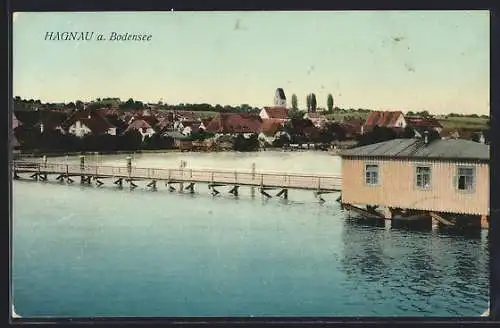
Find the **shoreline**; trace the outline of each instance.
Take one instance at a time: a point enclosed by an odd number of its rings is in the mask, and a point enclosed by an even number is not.
[[[83,155],[85,156],[90,155],[110,155],[143,154],[166,153],[208,153],[212,154],[234,152],[239,152],[234,150],[220,151],[183,151],[179,149],[156,149],[154,150],[133,150],[125,151],[127,150],[109,151],[83,151],[53,152],[49,152],[45,153],[41,152],[23,152],[21,151],[17,153],[17,157],[22,158],[40,158],[44,156],[48,158],[54,158],[68,156],[73,157]],[[268,148],[265,150],[250,151],[247,153],[260,152],[322,152],[337,156],[340,149],[331,149],[324,151],[312,149],[285,150],[281,148]]]

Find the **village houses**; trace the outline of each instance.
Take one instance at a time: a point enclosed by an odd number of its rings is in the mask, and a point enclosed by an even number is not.
[[[105,134],[115,136],[116,134],[116,127],[107,121],[97,110],[89,109],[82,109],[76,111],[62,124],[62,128],[68,133],[76,136],[81,138],[82,137],[89,134],[98,135],[103,135]]]
[[[323,128],[328,122],[328,120],[325,115],[322,114],[318,112],[313,112],[309,111],[304,114],[303,118],[311,121],[315,127],[319,128]]]
[[[376,126],[381,127],[385,127],[393,129],[397,131],[403,130],[407,125],[407,123],[403,112],[399,111],[372,111],[368,116],[365,122],[362,127],[361,133],[364,134],[371,131]]]
[[[126,134],[131,131],[135,131],[139,132],[142,137],[142,142],[147,137],[151,137],[156,133],[155,131],[150,124],[143,119],[134,119],[129,125],[127,129],[122,134]]]
[[[276,120],[268,119],[263,121],[261,125],[261,129],[259,135],[259,140],[265,144],[272,145],[276,139],[280,139],[283,135],[290,142],[290,136],[284,129],[282,124],[280,120]]]
[[[289,121],[288,114],[288,109],[287,109],[283,107],[265,107],[260,111],[259,115],[262,120],[270,119],[274,120],[278,120],[283,124],[288,121]]]

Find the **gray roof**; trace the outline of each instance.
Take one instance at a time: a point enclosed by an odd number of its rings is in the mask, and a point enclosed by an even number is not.
[[[442,159],[443,160],[451,159],[466,160],[490,160],[489,150],[489,146],[484,144],[462,139],[441,139],[435,140],[426,145],[422,139],[395,139],[387,141],[345,150],[340,153],[341,156],[379,157],[402,158]]]

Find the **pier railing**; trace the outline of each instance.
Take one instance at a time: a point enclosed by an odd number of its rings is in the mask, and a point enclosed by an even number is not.
[[[169,181],[215,183],[241,185],[275,187],[318,190],[328,190],[335,191],[341,189],[341,177],[333,175],[318,175],[297,173],[273,172],[234,170],[191,169],[185,168],[172,169],[131,167],[96,165],[89,165],[50,163],[45,164],[33,161],[15,161],[13,166],[17,171],[32,172],[38,172],[46,174],[53,174],[82,175],[98,177],[103,177],[129,178],[137,180],[160,180]]]

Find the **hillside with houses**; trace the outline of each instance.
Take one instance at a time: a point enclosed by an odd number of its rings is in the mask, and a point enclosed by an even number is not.
[[[455,114],[444,116],[434,116],[426,112],[416,113],[400,111],[346,110],[333,107],[332,102],[327,110],[317,109],[309,95],[307,109],[303,111],[297,109],[295,104],[289,107],[283,89],[279,88],[275,92],[273,105],[260,108],[243,105],[236,107],[204,104],[188,105],[147,104],[131,99],[124,102],[117,98],[98,99],[87,104],[79,101],[75,103],[45,104],[39,101],[15,98],[13,107],[11,144],[14,149],[29,153],[44,152],[78,152],[97,151],[102,152],[176,149],[182,151],[253,151],[277,148],[292,150],[297,149],[319,149],[346,148],[394,139],[419,137],[426,133],[432,138],[461,138],[485,143],[489,143],[489,118],[474,116],[465,117]]]

